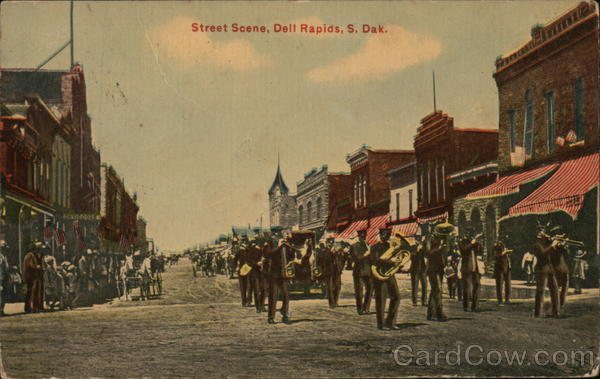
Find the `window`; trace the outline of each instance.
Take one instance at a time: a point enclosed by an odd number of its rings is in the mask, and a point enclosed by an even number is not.
[[[358,179],[355,179],[354,184],[354,204],[355,208],[358,208]]]
[[[398,193],[395,194],[396,210],[396,220],[399,220],[400,218],[400,194]]]
[[[434,197],[436,202],[439,201],[439,184],[438,165],[436,160],[434,168],[435,186],[435,197]]]
[[[322,199],[319,197],[317,200],[316,218],[317,220],[321,218],[322,206]]]
[[[582,78],[579,78],[574,81],[575,114],[575,123],[577,139],[579,141],[584,140],[585,136],[584,120],[583,107],[583,82]]]
[[[411,217],[413,214],[413,191],[411,188],[408,192],[408,206],[409,212],[408,216]]]
[[[362,198],[362,203],[363,207],[366,207],[367,201],[367,193],[366,195],[367,189],[367,182],[366,177],[363,177],[363,181]]]
[[[311,222],[312,214],[312,203],[310,202],[308,202],[306,210],[307,216],[307,222]]]
[[[445,172],[445,163],[446,162],[442,161],[441,166],[441,176],[442,194],[442,200],[446,200],[446,191]]]
[[[516,116],[515,111],[511,109],[508,114],[509,120],[509,136],[510,150],[511,152],[515,152],[516,139]]]
[[[531,89],[528,89],[526,93],[525,121],[524,130],[524,145],[525,151],[527,156],[532,158],[534,156],[533,129],[533,92]]]
[[[427,171],[427,177],[426,175],[427,181],[427,204],[430,204],[431,202],[431,188],[430,181],[431,183],[430,172],[430,164],[428,164]]]
[[[554,149],[554,138],[555,140],[554,133],[554,92],[549,92],[545,94],[546,99],[547,121],[547,144],[548,152],[552,152]]]

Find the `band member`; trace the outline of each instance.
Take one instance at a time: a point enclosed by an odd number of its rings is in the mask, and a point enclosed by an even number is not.
[[[534,251],[537,261],[535,268],[536,286],[536,291],[534,317],[541,317],[541,312],[546,284],[549,288],[551,298],[553,317],[560,317],[557,283],[550,256],[554,249],[558,246],[559,242],[551,240],[550,236],[541,231],[537,236],[537,240],[534,246]]]
[[[281,239],[276,247],[267,251],[266,255],[269,261],[269,290],[268,313],[268,324],[274,324],[277,301],[281,292],[282,304],[281,312],[283,322],[289,322],[289,300],[288,279],[286,273],[286,263],[293,261],[295,258],[295,250],[290,243],[291,235],[285,239]]]
[[[473,312],[480,310],[478,306],[480,286],[480,281],[482,273],[477,262],[477,256],[482,254],[482,246],[475,238],[471,239],[470,237],[470,233],[466,233],[459,243],[459,251],[462,257],[461,268],[461,272],[463,283],[463,310],[468,311],[470,305],[470,310]]]
[[[418,248],[415,251],[411,253],[411,263],[409,273],[410,271],[411,284],[412,300],[413,306],[417,306],[418,291],[419,283],[421,288],[421,302],[422,306],[426,306],[427,288],[427,278],[425,256],[425,250],[423,244],[420,244]]]
[[[252,300],[248,297],[249,283],[249,277],[246,275],[240,275],[240,271],[243,265],[247,263],[247,251],[246,247],[242,244],[233,246],[234,262],[236,265],[238,273],[238,277],[242,304],[243,307],[247,306]]]
[[[523,256],[521,264],[521,268],[526,272],[527,276],[527,285],[531,285],[534,284],[534,266],[535,268],[537,262],[537,258],[531,253],[530,252],[526,252]]]
[[[448,291],[450,299],[455,299],[457,294],[458,280],[458,272],[457,267],[451,256],[447,257],[446,265],[444,269],[444,275],[446,279]]]
[[[561,308],[563,307],[566,301],[566,296],[569,286],[569,269],[566,263],[567,248],[563,243],[559,243],[553,250],[550,254],[550,259],[552,263],[554,274],[556,278],[557,286],[560,290],[558,294],[559,303]]]
[[[257,313],[264,311],[264,300],[260,297],[265,294],[261,289],[261,268],[263,256],[262,251],[256,244],[255,241],[251,241],[247,251],[248,252],[247,263],[252,268],[248,275],[248,279],[250,287],[250,293],[254,293],[254,301]]]
[[[326,241],[326,245],[321,248],[318,253],[319,258],[322,262],[323,272],[323,276],[326,282],[329,307],[334,308],[338,306],[339,295],[341,290],[341,277],[345,262],[345,260],[342,249],[334,247],[334,239],[329,237]]]
[[[511,285],[511,259],[510,254],[513,251],[506,248],[503,242],[498,240],[494,245],[493,249],[495,258],[494,275],[496,282],[496,291],[498,304],[502,305],[503,301],[507,303],[510,301]],[[504,299],[503,296],[503,289],[504,291]]]
[[[428,236],[425,245],[425,252],[427,259],[427,266],[426,270],[428,279],[430,284],[430,292],[427,313],[427,319],[431,320],[435,319],[441,321],[448,319],[443,310],[442,299],[442,291],[444,267],[444,250],[441,240]]]
[[[358,239],[351,247],[351,254],[353,262],[353,275],[354,289],[356,301],[357,312],[359,315],[368,314],[370,310],[370,303],[373,291],[373,281],[371,273],[369,257],[369,248],[365,239],[367,233],[366,229],[357,231]]]
[[[386,328],[394,330],[399,328],[395,324],[397,310],[400,303],[400,293],[395,275],[391,275],[387,280],[373,280],[375,292],[376,311],[377,321],[377,328],[382,329]],[[371,248],[371,264],[377,265],[382,260],[381,256],[390,248],[389,240],[390,236],[390,229],[381,228],[379,232],[380,241]],[[390,300],[387,316],[384,324],[384,317],[386,301],[386,295],[384,291],[384,286],[387,290],[387,294]]]
[[[32,250],[25,255],[23,262],[23,276],[24,280],[27,285],[27,290],[24,309],[26,313],[35,312],[39,312],[43,310],[43,279],[44,275],[43,262],[43,252],[44,248],[41,242],[35,242]]]
[[[584,250],[577,250],[573,260],[573,279],[575,291],[575,294],[582,294],[582,284],[585,279],[585,273],[589,266],[587,262],[584,257],[585,257],[586,253]]]

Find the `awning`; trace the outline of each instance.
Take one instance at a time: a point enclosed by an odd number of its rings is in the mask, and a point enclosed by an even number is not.
[[[409,222],[409,223],[394,225],[392,227],[392,235],[399,233],[404,237],[408,237],[416,235],[419,231],[419,225],[415,222]]]
[[[374,217],[370,219],[370,223],[369,227],[367,231],[366,241],[371,245],[377,243],[379,239],[379,229],[386,227],[389,220],[389,215],[386,215]]]
[[[418,223],[423,223],[435,221],[443,219],[448,219],[448,211],[444,211],[443,213],[440,213],[433,216],[423,217],[419,217],[417,220]]]
[[[472,192],[465,197],[469,199],[484,197],[502,196],[517,192],[519,191],[519,186],[539,179],[553,172],[558,166],[558,164],[553,164],[514,174],[499,178],[496,182],[482,189]]]
[[[509,209],[508,216],[531,213],[541,214],[560,210],[564,211],[574,218],[577,216],[583,204],[585,194],[598,185],[600,173],[599,161],[600,157],[600,153],[593,154],[563,162],[554,174],[536,190],[520,202]]]
[[[368,220],[366,219],[361,219],[363,220],[358,220],[351,223],[345,230],[340,233],[339,232],[338,238],[343,239],[348,239],[348,240],[356,237],[356,232],[357,230],[366,229],[368,224]]]

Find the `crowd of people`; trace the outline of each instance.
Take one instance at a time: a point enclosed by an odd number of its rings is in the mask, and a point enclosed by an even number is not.
[[[21,271],[17,266],[9,266],[7,258],[2,252],[6,247],[6,243],[0,240],[0,314],[4,316],[4,305],[9,302],[24,302],[24,312],[29,313],[39,312],[45,309],[56,309],[65,310],[80,306],[87,306],[104,302],[109,299],[121,296],[124,289],[122,283],[127,275],[137,275],[142,278],[164,268],[164,262],[153,254],[142,254],[131,250],[126,253],[101,254],[96,250],[88,249],[74,260],[58,262],[55,256],[51,255],[51,249],[45,243],[34,241],[23,258]],[[147,264],[136,265],[133,258],[136,254],[143,255]],[[151,257],[155,258],[153,263]],[[149,273],[141,272],[145,270]]]
[[[389,228],[380,229],[378,242],[371,246],[366,241],[367,230],[358,230],[356,238],[350,242],[324,237],[316,244],[309,238],[299,245],[290,232],[284,236],[278,231],[266,237],[233,239],[231,246],[232,263],[238,276],[242,306],[255,306],[257,313],[267,312],[267,323],[274,323],[278,300],[282,300],[281,313],[283,322],[290,322],[289,285],[301,277],[302,272],[309,272],[308,280],[321,282],[326,286],[329,307],[337,307],[341,287],[341,275],[345,267],[352,268],[357,315],[369,314],[371,301],[374,296],[378,329],[397,329],[396,316],[400,301],[400,292],[395,275],[380,276],[376,269],[383,265],[397,266],[398,272],[410,273],[412,305],[418,306],[419,300],[427,309],[425,317],[429,320],[445,321],[448,317],[444,311],[442,292],[445,284],[450,299],[460,301],[465,312],[479,312],[480,306],[481,278],[487,272],[483,246],[474,230],[464,229],[459,237],[451,224],[444,222],[429,226],[430,231],[421,238],[406,238],[399,234],[393,236]],[[570,280],[575,280],[575,291],[579,294],[587,265],[581,245],[574,255],[570,253],[569,244],[573,242],[563,237],[551,236],[541,230],[533,244],[532,253],[525,254],[521,267],[527,272],[531,282],[537,286],[533,313],[534,317],[543,317],[542,304],[546,287],[550,290],[553,317],[559,317],[565,302]],[[507,238],[496,240],[493,246],[493,276],[496,282],[497,303],[502,306],[511,302],[512,250],[506,247]]]

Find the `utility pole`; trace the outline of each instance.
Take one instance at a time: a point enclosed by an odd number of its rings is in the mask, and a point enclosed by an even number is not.
[[[70,60],[71,68],[73,67],[74,63],[74,25],[73,21],[74,5],[74,1],[72,0],[70,2]]]
[[[435,75],[435,71],[432,71],[433,81],[433,102],[434,112],[438,111],[437,110],[436,103],[436,90]]]

